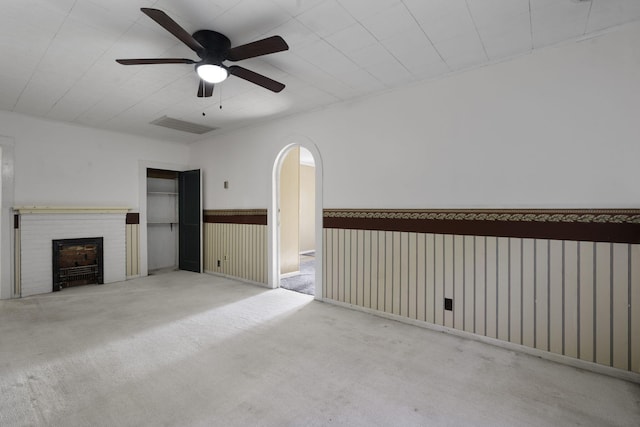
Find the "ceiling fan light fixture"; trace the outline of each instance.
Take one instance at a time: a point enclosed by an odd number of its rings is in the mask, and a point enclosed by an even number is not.
[[[282,37],[278,36],[269,37],[232,48],[230,41],[225,35],[212,30],[199,30],[194,33],[190,34],[162,10],[150,8],[141,8],[142,12],[195,52],[201,60],[197,61],[185,58],[159,58],[115,59],[119,64],[126,65],[169,64],[195,64],[195,70],[199,76],[198,97],[212,97],[214,85],[223,81],[231,74],[237,77],[276,93],[282,91],[285,85],[258,73],[236,65],[228,66],[223,65],[223,61],[228,60],[234,62],[288,50],[289,47]]]
[[[218,65],[212,64],[201,64],[196,66],[197,73],[201,79],[207,82],[215,84],[219,83],[225,80],[228,76],[227,70],[223,67]]]

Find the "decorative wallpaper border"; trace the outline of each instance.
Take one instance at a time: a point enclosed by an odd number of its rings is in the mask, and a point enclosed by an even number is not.
[[[206,223],[225,223],[244,224],[267,225],[267,209],[236,209],[234,210],[204,210],[203,215],[203,221]]]
[[[584,222],[613,223],[633,223],[640,224],[640,209],[586,209],[582,210],[570,209],[557,210],[545,209],[517,210],[482,209],[474,210],[427,210],[409,209],[401,210],[381,209],[377,210],[369,209],[324,209],[323,216],[327,218],[372,218],[405,219],[459,220],[517,221],[558,222]]]
[[[324,209],[323,228],[336,228],[416,232],[446,234],[508,237],[628,243],[640,243],[640,209],[524,209],[520,210],[508,209],[430,210],[406,209],[400,210],[382,209]]]

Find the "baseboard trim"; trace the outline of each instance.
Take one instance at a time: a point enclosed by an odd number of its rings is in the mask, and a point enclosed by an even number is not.
[[[235,276],[228,275],[217,272],[206,270],[204,270],[204,273],[207,274],[220,277],[229,279],[245,283],[258,286],[265,288],[272,289],[267,283],[264,283],[242,278]]]
[[[541,358],[547,360],[592,372],[640,384],[640,374],[633,372],[606,366],[570,357],[532,348],[522,345],[503,341],[493,338],[479,335],[443,326],[437,325],[414,319],[407,318],[399,315],[383,312],[351,304],[341,302],[325,298],[320,298],[316,297],[317,300],[341,307],[355,310],[407,324],[468,339]]]

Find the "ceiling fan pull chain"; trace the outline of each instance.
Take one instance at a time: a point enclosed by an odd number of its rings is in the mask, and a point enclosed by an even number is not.
[[[223,107],[222,106],[222,96],[221,91],[222,93],[222,88],[220,85],[219,94],[220,98],[219,105],[220,103],[219,108],[221,111]]]

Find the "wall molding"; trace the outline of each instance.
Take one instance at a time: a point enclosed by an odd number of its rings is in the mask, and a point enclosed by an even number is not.
[[[528,238],[625,243],[640,243],[640,209],[470,209],[462,210],[378,209],[325,209],[323,213],[324,228],[354,229],[466,235]]]
[[[267,225],[267,209],[235,209],[231,210],[203,210],[203,221],[206,223],[218,223],[241,224]]]
[[[127,207],[112,207],[108,206],[104,207],[84,206],[14,206],[13,211],[21,215],[30,214],[125,214],[131,209]]]

